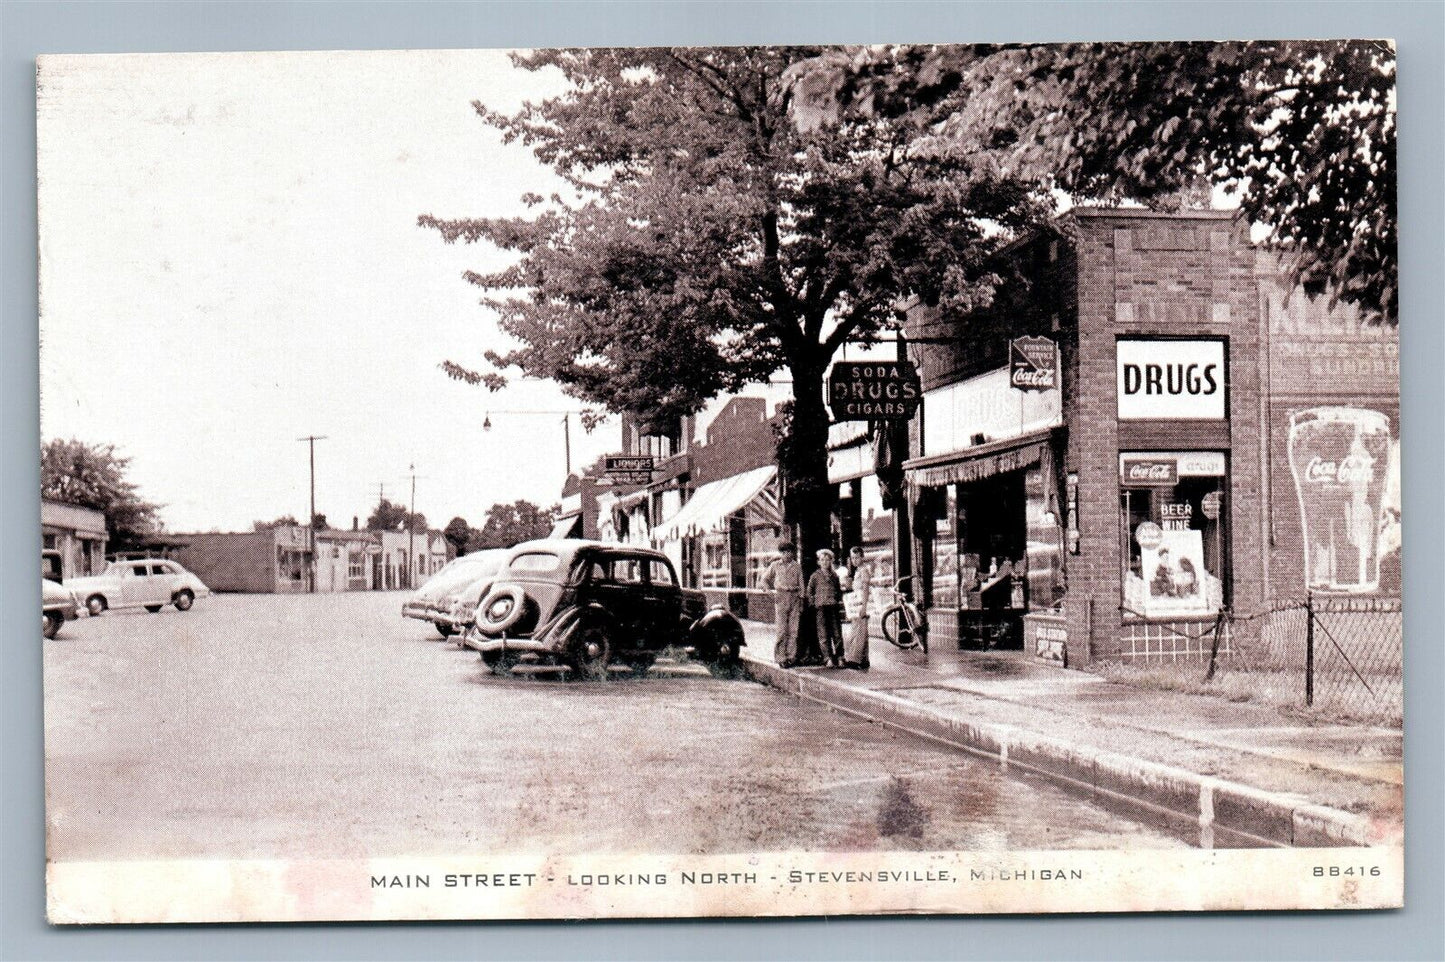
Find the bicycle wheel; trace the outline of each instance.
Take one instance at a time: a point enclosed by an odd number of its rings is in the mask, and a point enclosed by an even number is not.
[[[901,649],[909,649],[915,647],[917,642],[913,632],[904,616],[904,610],[900,607],[893,607],[884,612],[881,626],[885,638],[888,642]]]

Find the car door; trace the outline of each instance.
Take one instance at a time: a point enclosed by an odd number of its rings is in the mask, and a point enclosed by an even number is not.
[[[129,563],[122,566],[119,573],[121,581],[119,593],[122,606],[131,607],[154,603],[150,599],[151,585],[149,575],[149,565],[145,563]]]
[[[647,561],[647,581],[643,589],[641,604],[641,616],[645,624],[644,630],[654,648],[660,648],[677,643],[681,614],[681,592],[671,565],[664,560],[653,558]]]
[[[153,603],[168,604],[180,586],[181,576],[176,566],[168,562],[162,562],[151,566],[152,593]]]
[[[618,554],[594,559],[587,594],[606,610],[616,627],[617,635],[612,641],[617,649],[636,649],[644,646],[644,626],[641,619],[641,604],[645,579],[645,565],[633,556]]]

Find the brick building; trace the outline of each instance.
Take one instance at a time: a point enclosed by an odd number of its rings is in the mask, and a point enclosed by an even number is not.
[[[919,594],[929,610],[935,643],[1020,648],[1042,657],[1078,665],[1096,659],[1155,659],[1202,655],[1219,611],[1258,612],[1272,599],[1301,597],[1306,587],[1301,504],[1312,516],[1311,589],[1385,592],[1398,583],[1398,500],[1396,331],[1362,324],[1354,315],[1284,288],[1276,261],[1253,248],[1246,223],[1227,212],[1076,209],[1050,234],[1026,238],[1005,252],[999,268],[1005,280],[990,310],[962,319],[918,309],[909,316],[910,354],[924,378],[925,402],[910,429],[909,485]],[[1049,384],[1014,378],[1010,343],[1025,336],[1056,375]],[[1248,644],[1250,624],[1225,628],[1224,646]],[[1294,476],[1313,472],[1314,480],[1298,488]]]

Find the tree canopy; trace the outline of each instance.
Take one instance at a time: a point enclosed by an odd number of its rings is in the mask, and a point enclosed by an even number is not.
[[[123,550],[140,545],[162,528],[158,506],[141,497],[136,485],[125,477],[131,459],[118,455],[115,446],[107,444],[90,444],[74,439],[54,439],[42,445],[41,456],[40,485],[42,497],[100,511],[105,514],[109,542],[112,550]]]
[[[496,389],[507,367],[554,380],[580,399],[665,420],[696,412],[708,399],[787,369],[795,396],[790,453],[782,464],[789,515],[804,525],[805,547],[821,546],[827,532],[826,430],[821,381],[831,359],[848,339],[870,336],[894,321],[901,301],[912,297],[965,309],[988,303],[994,282],[987,257],[1016,231],[1048,213],[1048,199],[1025,183],[968,157],[909,151],[923,130],[913,117],[851,114],[840,123],[806,131],[789,122],[786,70],[821,53],[818,47],[546,50],[513,58],[527,70],[559,69],[570,83],[568,91],[504,117],[477,103],[476,111],[508,141],[524,145],[568,184],[569,196],[527,197],[535,212],[515,218],[418,219],[449,242],[485,242],[516,255],[512,264],[493,273],[468,273],[519,348],[490,356],[491,372],[451,363],[448,373]]]
[[[473,551],[491,548],[510,547],[524,541],[544,538],[549,535],[559,509],[555,506],[544,509],[523,498],[510,504],[498,504],[491,507],[482,529],[473,529],[466,550]]]
[[[365,526],[367,531],[389,531],[428,530],[425,515],[419,512],[414,514],[409,513],[405,506],[394,503],[388,499],[382,498],[368,519]]]
[[[795,121],[803,130],[845,123],[850,115],[914,117],[925,130],[913,149],[990,161],[1017,177],[1042,180],[1080,199],[1162,202],[1201,180],[1235,194],[1244,213],[1270,230],[1268,242],[1285,252],[1295,281],[1311,293],[1327,292],[1378,319],[1397,322],[1395,54],[1388,41],[1302,41],[1032,44],[1003,46],[902,46],[879,48],[832,48],[791,70]]]
[[[258,520],[253,523],[253,530],[258,532],[268,530],[285,527],[299,526],[299,521],[292,515],[287,514],[270,521]]]

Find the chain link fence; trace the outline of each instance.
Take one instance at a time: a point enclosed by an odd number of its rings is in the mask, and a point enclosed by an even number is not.
[[[1401,602],[1396,598],[1357,599],[1314,596],[1241,620],[1259,620],[1259,635],[1249,644],[1238,646],[1228,660],[1228,669],[1257,675],[1276,674],[1293,689],[1301,705],[1327,714],[1399,724],[1403,714],[1403,618]]]
[[[1403,610],[1399,598],[1349,598],[1313,596],[1281,603],[1252,615],[1226,611],[1212,622],[1197,623],[1186,633],[1171,624],[1149,626],[1172,636],[1166,640],[1170,651],[1187,653],[1175,660],[1107,666],[1103,673],[1119,681],[1222,696],[1226,698],[1304,710],[1327,717],[1400,727],[1403,715]]]

